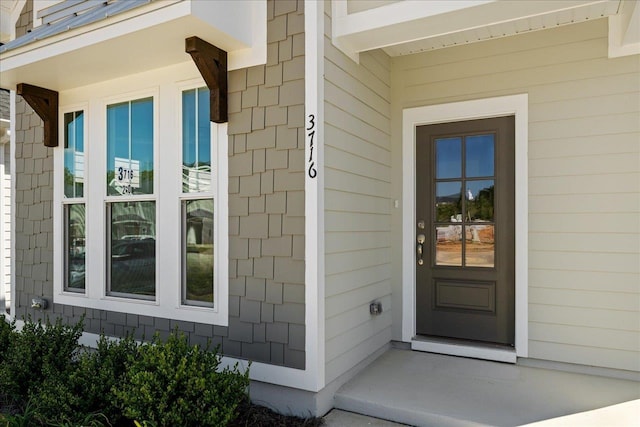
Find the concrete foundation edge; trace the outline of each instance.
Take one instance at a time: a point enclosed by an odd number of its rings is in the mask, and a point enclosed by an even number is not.
[[[250,388],[250,397],[252,402],[269,408],[281,414],[305,417],[319,417],[324,415],[334,408],[334,397],[339,388],[355,376],[363,369],[384,353],[391,347],[390,342],[373,353],[346,372],[317,392],[313,392],[257,381],[251,381]]]

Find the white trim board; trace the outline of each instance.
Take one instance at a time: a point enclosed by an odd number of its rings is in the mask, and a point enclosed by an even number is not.
[[[322,146],[324,114],[323,102],[324,84],[324,3],[308,1],[304,3],[305,33],[305,52],[314,52],[305,56],[305,168],[304,172],[305,184],[305,364],[305,383],[293,386],[313,391],[319,391],[325,387],[325,340],[324,329],[325,325],[324,258],[324,177],[322,165]],[[285,385],[281,381],[265,381]]]
[[[451,103],[404,109],[402,128],[403,195],[402,280],[403,291],[402,338],[405,342],[414,342],[416,313],[415,286],[414,235],[415,212],[415,126],[496,117],[515,114],[515,216],[516,220],[515,253],[516,275],[515,294],[515,349],[517,357],[527,357],[528,353],[528,154],[528,94],[515,95]],[[461,356],[478,357],[478,355],[466,354],[455,354]]]
[[[414,350],[435,353],[457,356],[469,357],[479,359],[495,361],[515,364],[517,359],[515,350],[506,348],[491,348],[483,346],[476,346],[468,344],[464,344],[440,342],[436,340],[421,339],[411,341],[411,349]]]

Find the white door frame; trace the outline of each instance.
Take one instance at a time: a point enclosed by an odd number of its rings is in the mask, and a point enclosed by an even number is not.
[[[528,94],[515,95],[403,109],[402,153],[403,177],[403,219],[402,276],[403,289],[402,340],[412,344],[412,349],[515,363],[517,357],[527,357],[528,353],[528,155]],[[420,339],[416,341],[415,254],[415,240],[414,236],[415,222],[415,126],[504,116],[515,115],[515,223],[516,234],[515,239],[515,351],[468,345],[457,345]]]

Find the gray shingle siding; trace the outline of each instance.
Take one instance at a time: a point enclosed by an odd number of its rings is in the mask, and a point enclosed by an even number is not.
[[[10,118],[10,95],[9,91],[0,89],[0,119],[7,120],[7,122]]]
[[[17,97],[16,144],[16,263],[17,318],[61,317],[70,323],[85,315],[85,331],[117,336],[132,332],[136,338],[149,337],[158,331],[164,337],[175,327],[185,332],[192,343],[220,345],[222,354],[301,369],[305,367],[304,263],[303,259],[304,237],[304,176],[301,162],[291,161],[304,155],[304,68],[303,50],[294,50],[295,39],[303,35],[303,1],[268,1],[268,64],[229,72],[229,230],[230,246],[229,269],[229,327],[224,327],[54,304],[44,311],[30,309],[31,297],[41,296],[53,301],[53,226],[52,215],[53,193],[53,151],[42,144],[42,122],[21,97]],[[287,82],[283,84],[285,69]]]

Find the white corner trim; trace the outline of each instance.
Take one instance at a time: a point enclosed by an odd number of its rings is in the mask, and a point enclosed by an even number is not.
[[[13,90],[10,91],[10,182],[10,208],[12,214],[10,218],[10,238],[11,244],[10,251],[10,255],[12,262],[10,262],[10,292],[11,296],[10,309],[10,313],[16,313],[16,301],[17,297],[16,290],[16,282],[15,265],[16,253],[15,249],[16,235],[15,229],[16,223],[16,201],[15,193],[16,183],[15,159],[16,157],[16,92]]]
[[[255,65],[266,64],[267,60],[267,6],[266,1],[254,1],[251,8],[252,18],[252,40],[251,47],[244,49],[236,50],[229,52],[228,66],[229,70],[246,68]]]
[[[516,167],[515,186],[516,190],[515,201],[516,238],[515,247],[516,280],[515,289],[515,338],[516,356],[527,357],[528,353],[528,153],[528,94],[515,95],[404,109],[403,113],[402,132],[403,196],[403,226],[402,249],[403,293],[402,339],[406,342],[412,342],[415,336],[415,273],[414,250],[415,196],[415,127],[422,125],[515,115],[515,159]]]
[[[340,50],[357,64],[359,64],[359,52],[354,48],[344,41],[344,39],[340,37],[341,30],[340,29],[342,22],[348,19],[348,13],[347,2],[345,1],[331,0],[331,14],[332,44]]]
[[[10,21],[10,39],[12,40],[16,38],[16,25],[20,17],[22,11],[26,3],[26,0],[17,0],[13,7],[11,14]]]
[[[640,6],[636,2],[635,9],[629,15],[621,14],[609,16],[608,21],[608,58],[614,58],[640,54]]]
[[[325,316],[324,307],[325,301],[324,278],[324,192],[323,146],[324,118],[323,98],[324,90],[324,2],[306,1],[304,4],[305,28],[305,70],[305,194],[305,333],[306,337],[305,348],[306,369],[310,388],[303,387],[312,391],[318,391],[325,387]]]

